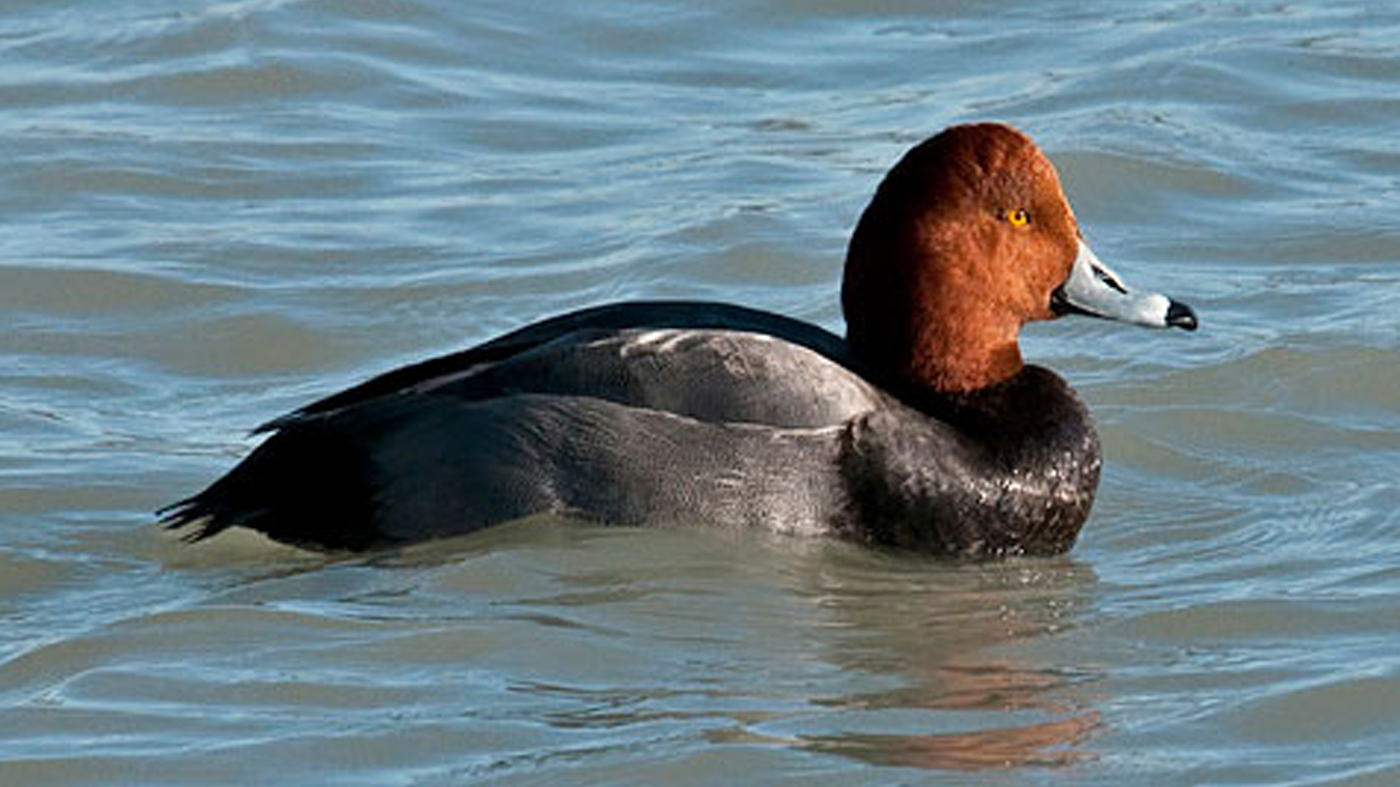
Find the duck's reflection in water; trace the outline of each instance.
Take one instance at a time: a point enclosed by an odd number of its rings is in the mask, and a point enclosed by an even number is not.
[[[1103,725],[1094,703],[1098,673],[1079,666],[1036,662],[1036,654],[1050,650],[1042,644],[1056,633],[1072,628],[1097,579],[1089,567],[1070,558],[1021,560],[966,566],[935,564],[910,559],[848,553],[845,559],[858,564],[810,578],[832,625],[845,629],[828,657],[843,670],[904,677],[908,683],[897,688],[817,700],[825,707],[851,711],[851,730],[833,734],[826,730],[797,736],[795,744],[878,764],[953,770],[1073,764],[1093,757],[1083,746]]]
[[[468,539],[456,552],[441,544],[386,559],[385,566],[422,568],[430,586],[412,591],[426,603],[436,603],[446,620],[462,615],[478,648],[483,617],[541,647],[512,651],[506,706],[526,709],[550,728],[568,733],[557,751],[532,754],[542,760],[575,758],[579,731],[604,731],[609,745],[633,751],[642,732],[659,724],[658,743],[681,728],[710,742],[822,752],[874,764],[949,770],[1068,765],[1093,757],[1088,741],[1101,730],[1099,673],[1059,645],[1079,624],[1095,593],[1096,577],[1088,565],[1067,557],[962,564],[826,541],[703,536],[672,531],[629,531],[539,523]],[[479,599],[466,611],[463,598]]]
[[[861,734],[811,738],[804,742],[812,748],[876,764],[949,770],[964,770],[1024,766],[1057,766],[1073,764],[1092,757],[1078,747],[1102,725],[1097,711],[1089,711],[1066,718],[1023,726],[925,735]]]

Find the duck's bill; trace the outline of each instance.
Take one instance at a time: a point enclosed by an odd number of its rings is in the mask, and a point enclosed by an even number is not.
[[[1052,295],[1052,307],[1057,314],[1077,313],[1152,327],[1177,327],[1190,331],[1196,330],[1198,323],[1194,311],[1188,306],[1157,293],[1141,293],[1128,288],[1116,274],[1099,260],[1089,247],[1081,240],[1078,247],[1078,253],[1069,277]]]

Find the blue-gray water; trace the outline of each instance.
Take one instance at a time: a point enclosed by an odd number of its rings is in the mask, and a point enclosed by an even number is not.
[[[449,2],[445,0],[9,1],[0,12],[0,782],[6,785],[901,784],[1400,785],[1400,14],[1378,3],[1164,2]],[[332,561],[236,534],[189,548],[152,527],[150,509],[200,488],[251,448],[247,427],[363,377],[576,306],[629,297],[707,297],[753,304],[841,329],[837,297],[845,237],[881,174],[904,149],[946,123],[1001,119],[1025,128],[1052,155],[1095,250],[1125,276],[1193,303],[1204,323],[1194,336],[1067,319],[1028,330],[1025,354],[1064,373],[1095,409],[1108,461],[1098,504],[1076,551],[1063,558],[961,566],[830,543],[573,527],[548,520],[387,555]]]

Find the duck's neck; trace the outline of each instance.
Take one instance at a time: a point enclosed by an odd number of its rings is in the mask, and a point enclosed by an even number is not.
[[[944,396],[957,397],[1003,384],[1015,378],[1024,368],[1015,331],[1003,335],[944,326],[916,327],[903,336],[862,337],[853,332],[848,333],[848,343],[853,356],[862,363],[900,386]]]
[[[1024,367],[1015,332],[999,337],[989,337],[985,334],[944,330],[917,338],[919,351],[910,358],[902,374],[912,384],[945,395],[956,396],[1004,384],[1017,376]]]
[[[1007,380],[973,390],[951,393],[930,391],[923,397],[922,404],[940,418],[968,432],[985,434],[985,439],[1009,449],[1019,442],[1028,441],[1029,447],[1049,445],[1064,428],[1092,428],[1087,412],[1071,388],[1054,372],[1039,366],[1024,366]]]

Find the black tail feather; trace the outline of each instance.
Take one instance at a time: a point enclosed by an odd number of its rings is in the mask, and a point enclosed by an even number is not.
[[[201,542],[237,525],[258,531],[277,541],[324,550],[364,550],[381,544],[386,540],[376,531],[371,464],[363,444],[353,439],[356,424],[342,424],[318,419],[289,425],[271,436],[225,475],[199,493],[157,510],[160,524],[168,530],[184,531],[180,536],[188,542]]]
[[[185,543],[196,543],[214,536],[233,526],[257,520],[259,512],[250,512],[244,516],[227,510],[220,510],[219,506],[207,497],[209,489],[205,492],[163,507],[155,512],[162,527],[169,531],[183,531],[179,536]]]

